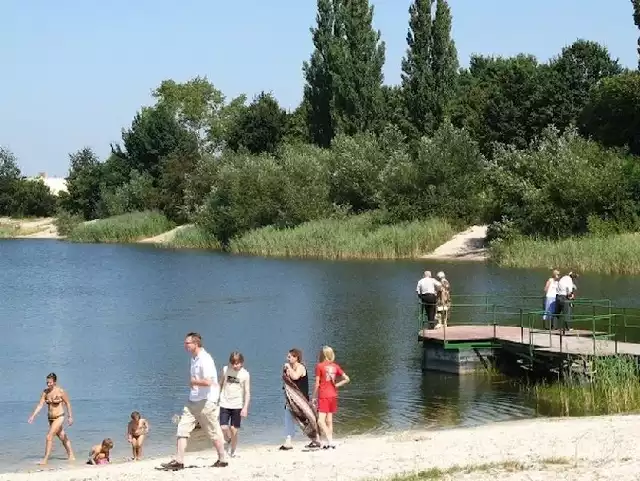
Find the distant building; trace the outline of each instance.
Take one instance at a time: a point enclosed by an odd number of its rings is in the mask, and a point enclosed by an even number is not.
[[[37,176],[28,178],[31,180],[42,180],[44,184],[48,186],[52,193],[52,194],[57,196],[61,191],[67,192],[66,182],[65,178],[57,177],[48,177],[46,172],[40,172]]]

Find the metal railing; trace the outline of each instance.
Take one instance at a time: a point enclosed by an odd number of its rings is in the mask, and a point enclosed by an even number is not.
[[[463,295],[452,296],[447,325],[442,328],[442,337],[445,348],[463,349],[468,348],[494,346],[500,341],[497,331],[499,327],[505,326],[520,327],[521,344],[528,344],[531,356],[540,345],[541,333],[549,334],[549,347],[553,345],[553,340],[559,338],[559,352],[564,352],[566,334],[561,331],[547,329],[551,321],[543,321],[542,296]],[[599,341],[612,341],[613,350],[617,355],[620,342],[640,343],[640,308],[615,308],[610,299],[577,299],[572,301],[572,312],[570,318],[570,326],[574,329],[568,335],[575,337],[589,337],[592,341],[593,354],[597,354]],[[476,342],[447,338],[447,328],[458,325],[492,325],[490,339],[483,339]],[[418,301],[418,330],[426,329],[426,317],[420,301]],[[561,325],[566,318],[566,314],[561,314],[557,322]]]

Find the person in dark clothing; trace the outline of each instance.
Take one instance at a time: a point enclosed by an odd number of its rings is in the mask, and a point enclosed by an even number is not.
[[[427,321],[427,329],[431,329],[435,328],[435,321],[437,298],[437,293],[442,287],[441,283],[431,277],[431,271],[425,271],[423,278],[419,280],[416,288],[416,292],[421,302],[422,314],[426,313]]]

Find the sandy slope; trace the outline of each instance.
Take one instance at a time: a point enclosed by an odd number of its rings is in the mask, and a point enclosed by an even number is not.
[[[457,470],[444,479],[456,479],[490,481],[506,479],[513,481],[538,480],[636,480],[640,471],[640,444],[636,441],[640,415],[565,419],[536,419],[438,431],[413,431],[382,436],[348,437],[333,451],[304,452],[298,447],[293,451],[281,452],[274,446],[241,447],[239,457],[232,459],[228,468],[210,468],[214,459],[210,452],[187,455],[186,464],[197,467],[173,473],[155,470],[162,460],[147,460],[100,467],[82,466],[78,468],[27,473],[9,473],[0,475],[0,481],[99,481],[133,480],[138,481],[195,480],[244,481],[248,480],[309,481],[350,481],[387,478],[393,474],[414,472],[434,468],[468,467],[467,472]],[[519,466],[497,465],[506,461],[523,463]],[[56,452],[62,449],[56,444]]]
[[[177,232],[191,226],[190,224],[186,224],[177,227],[169,231],[163,233],[156,236],[143,239],[138,241],[140,243],[147,243],[162,244],[171,241]]]
[[[486,260],[487,255],[484,241],[486,237],[487,229],[487,225],[475,225],[462,232],[457,234],[451,239],[434,250],[432,253],[422,256],[422,258],[429,259],[472,260],[477,261]]]
[[[61,237],[57,234],[57,229],[53,222],[54,222],[55,218],[45,218],[30,220],[19,220],[3,217],[0,220],[0,225],[6,225],[18,227],[19,231],[15,238],[49,238],[56,239]]]

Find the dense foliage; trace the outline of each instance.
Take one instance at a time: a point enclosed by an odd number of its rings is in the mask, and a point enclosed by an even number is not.
[[[167,79],[152,92],[156,104],[140,108],[107,159],[100,160],[87,148],[71,154],[67,193],[58,200],[64,212],[89,220],[139,211],[161,211],[173,224],[196,223],[200,231],[228,245],[247,231],[268,226],[281,229],[320,219],[375,211],[386,224],[439,217],[456,223],[491,222],[491,236],[503,239],[521,235],[556,238],[591,232],[618,232],[637,228],[640,201],[640,78],[638,72],[626,71],[600,44],[580,38],[545,63],[524,52],[512,57],[472,56],[468,67],[461,69],[451,31],[452,13],[446,0],[414,0],[408,13],[407,47],[400,85],[383,85],[385,46],[380,33],[373,28],[374,10],[367,0],[317,0],[316,25],[311,30],[313,50],[302,68],[305,81],[301,104],[293,111],[284,110],[272,94],[261,92],[248,103],[246,95],[229,100],[206,78],[198,77],[182,83]],[[36,212],[35,204],[24,201],[6,186],[24,186],[9,161],[0,159],[0,213]],[[39,213],[50,206],[37,183],[31,183],[28,195],[41,196]]]

